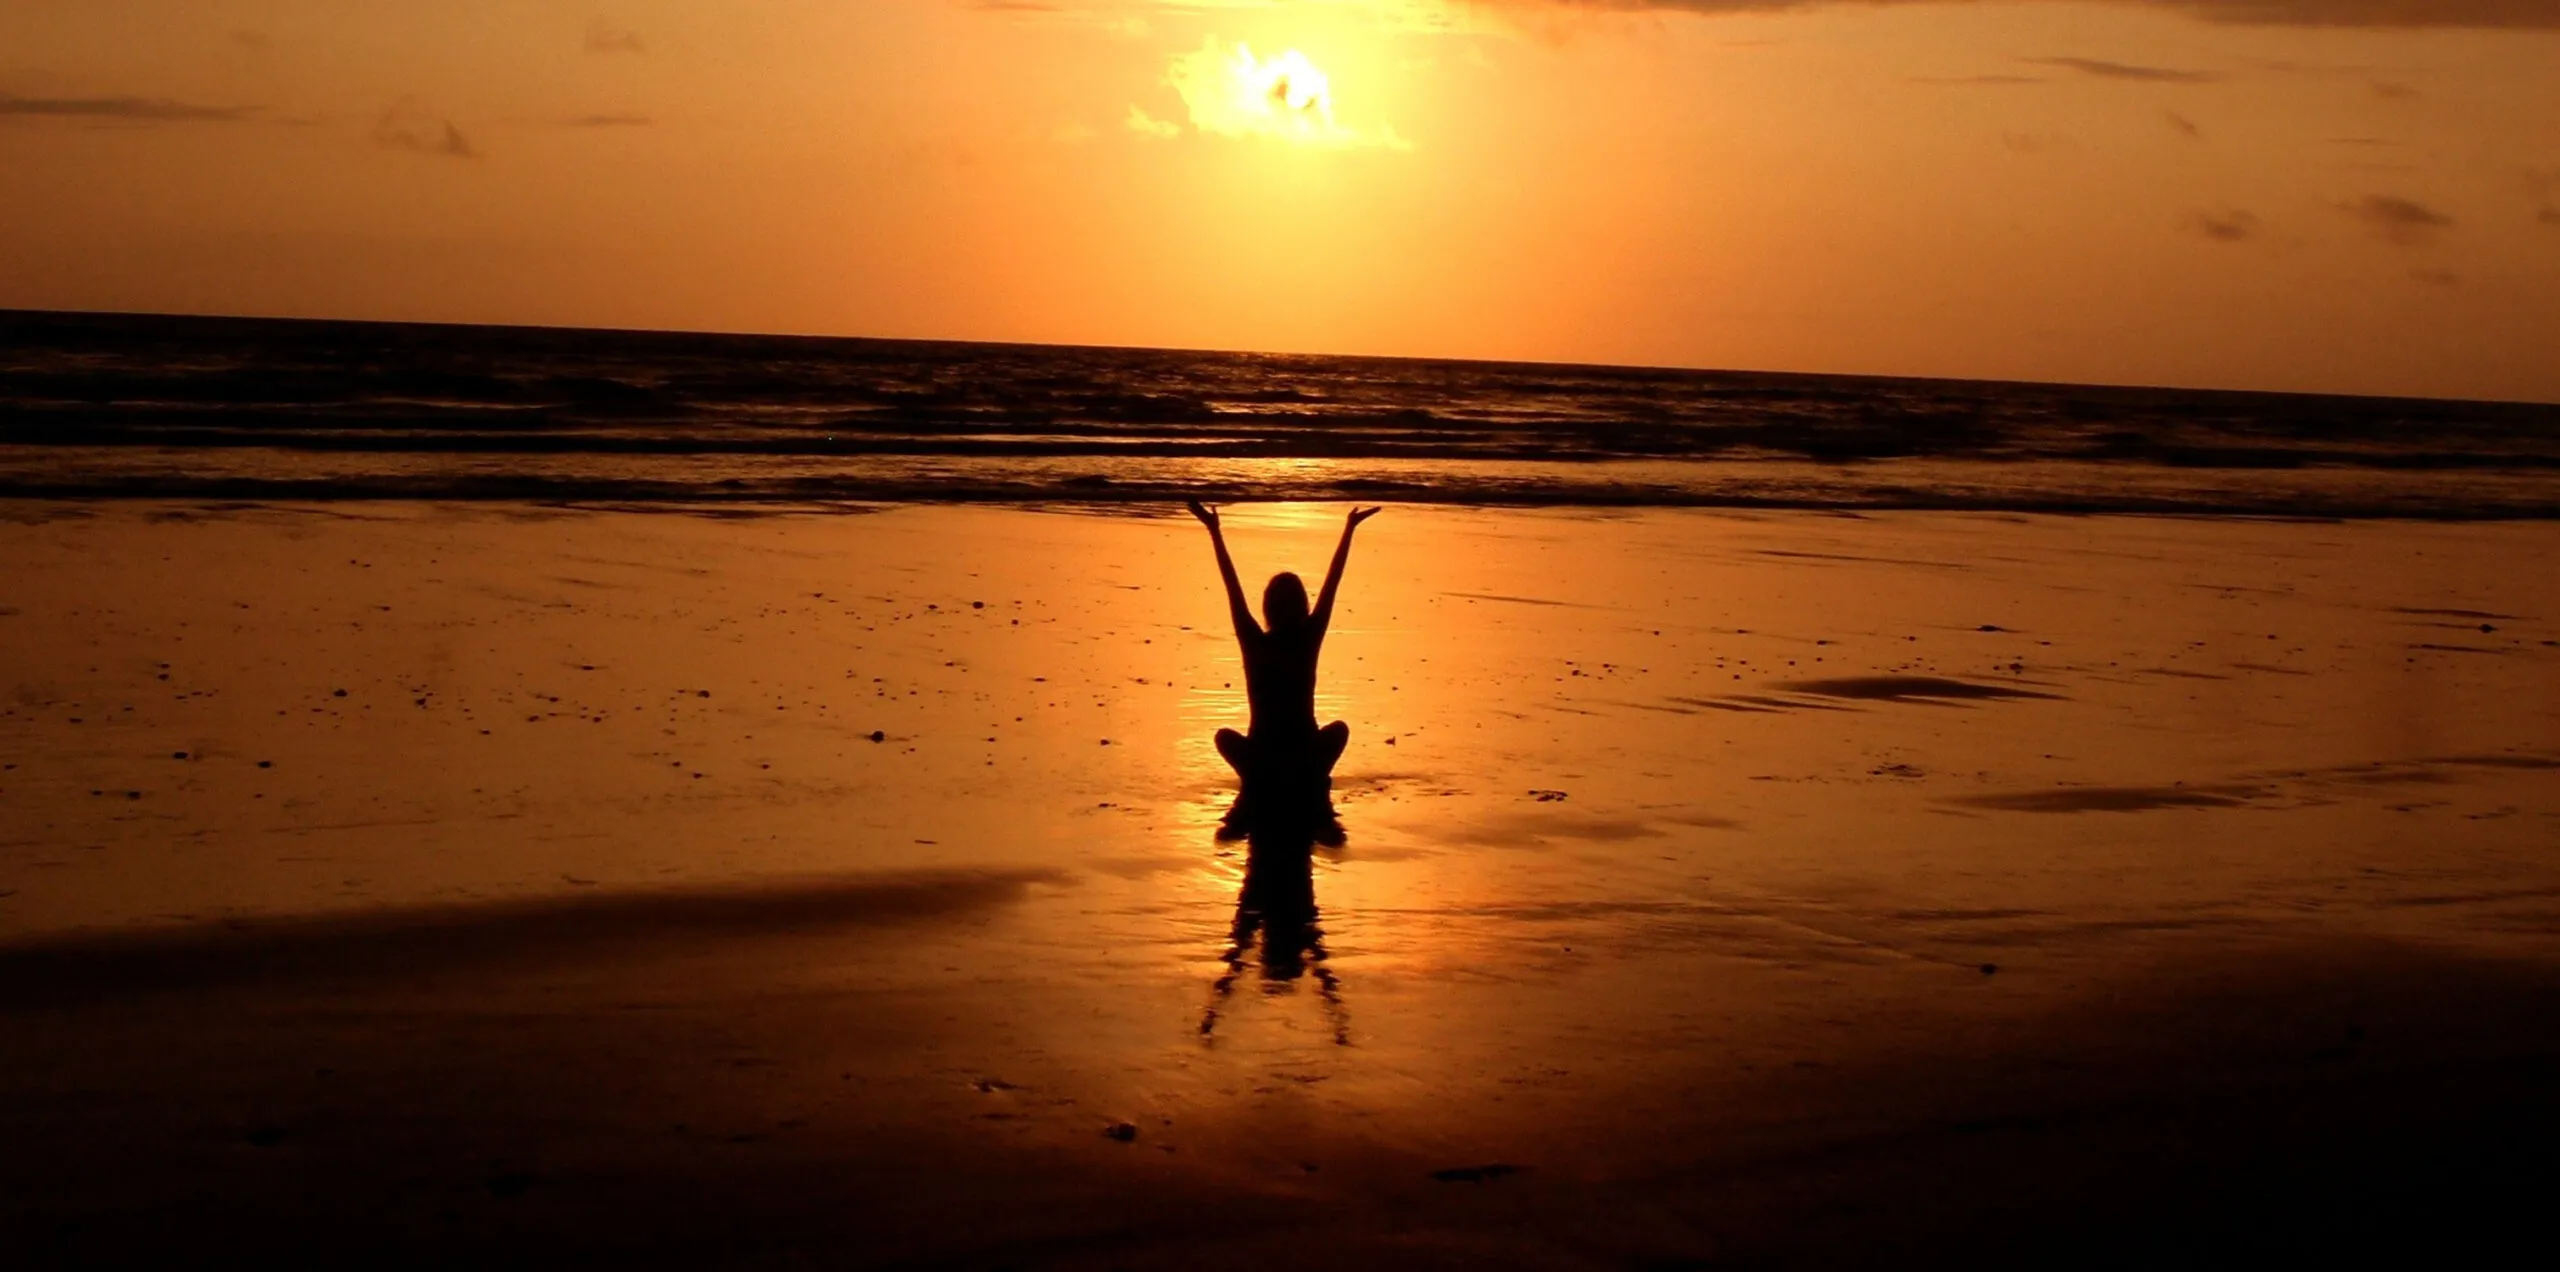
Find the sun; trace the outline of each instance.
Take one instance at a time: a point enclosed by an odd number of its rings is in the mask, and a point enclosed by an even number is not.
[[[1165,79],[1183,98],[1194,126],[1203,132],[1235,137],[1265,137],[1308,145],[1331,147],[1378,145],[1404,148],[1390,129],[1373,134],[1346,127],[1336,121],[1332,78],[1312,60],[1294,47],[1268,57],[1259,57],[1247,43],[1224,44],[1213,38],[1197,50],[1174,59]]]
[[[1240,45],[1235,70],[1236,88],[1242,98],[1259,105],[1285,122],[1316,133],[1330,132],[1334,126],[1330,81],[1325,73],[1297,49],[1289,49],[1266,61],[1255,61],[1249,49]]]

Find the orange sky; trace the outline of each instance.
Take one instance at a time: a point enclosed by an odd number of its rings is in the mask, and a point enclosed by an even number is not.
[[[2560,0],[2163,0],[1817,4],[1748,0],[1619,5],[1372,0],[1168,3],[1058,0],[15,0],[0,9],[0,305],[1260,348],[2560,399]]]

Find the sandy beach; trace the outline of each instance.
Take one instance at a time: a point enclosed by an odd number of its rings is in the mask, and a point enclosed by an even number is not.
[[[1247,1258],[1396,1267],[2165,1263],[2302,1251],[2457,1256],[2536,1229],[2560,1116],[2560,526],[2482,523],[1394,507],[1361,533],[1317,704],[1353,730],[1335,785],[1340,847],[1219,841],[1233,779],[1209,742],[1245,705],[1206,542],[1179,513],[940,506],[765,513],[372,502],[265,506],[18,500],[0,519],[0,1218],[40,1263],[163,1263],[231,1255],[379,1263],[1176,1267]],[[1243,572],[1320,571],[1340,507],[1245,504],[1228,515]],[[1264,913],[1313,888],[1305,923]]]

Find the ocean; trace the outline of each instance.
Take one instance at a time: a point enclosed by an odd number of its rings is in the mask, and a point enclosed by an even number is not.
[[[0,496],[241,500],[488,499],[615,505],[846,505],[913,500],[1126,505],[1185,498],[1526,504],[2115,512],[2321,517],[2534,518],[2560,517],[2560,406],[1643,368],[896,340],[0,311]]]

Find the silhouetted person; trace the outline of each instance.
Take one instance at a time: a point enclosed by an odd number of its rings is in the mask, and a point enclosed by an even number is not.
[[[1187,505],[1209,530],[1243,658],[1250,710],[1248,732],[1220,729],[1215,738],[1218,750],[1237,772],[1244,788],[1234,816],[1246,818],[1280,815],[1324,805],[1329,775],[1347,745],[1348,726],[1340,721],[1318,728],[1313,709],[1318,661],[1356,528],[1380,508],[1355,508],[1349,515],[1325,582],[1311,612],[1301,579],[1289,571],[1274,575],[1264,591],[1264,623],[1257,624],[1250,612],[1214,510],[1194,500]]]

